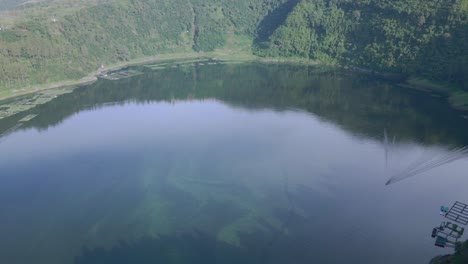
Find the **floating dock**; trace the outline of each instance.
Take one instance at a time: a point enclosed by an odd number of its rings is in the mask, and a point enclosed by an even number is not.
[[[446,218],[456,222],[463,225],[467,225],[468,223],[468,205],[460,202],[456,201],[454,205],[452,207],[445,215]]]
[[[465,229],[464,227],[459,226],[459,224],[464,225],[468,225],[468,204],[456,201],[450,210],[446,206],[441,206],[440,214],[446,218],[456,223],[445,221],[440,224],[440,226],[433,228],[431,236],[436,239],[435,246],[446,248],[454,248],[459,239],[463,236]]]
[[[117,80],[121,79],[128,78],[139,75],[143,74],[142,72],[134,70],[122,70],[120,71],[108,73],[104,73],[100,75],[98,75],[98,78],[110,80]]]

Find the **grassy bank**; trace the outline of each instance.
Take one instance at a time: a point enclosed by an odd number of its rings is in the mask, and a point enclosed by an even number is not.
[[[404,87],[416,89],[437,94],[446,97],[451,106],[456,109],[462,111],[468,111],[468,92],[465,91],[452,84],[443,83],[439,83],[432,81],[413,77],[408,79],[401,85]]]
[[[144,57],[108,65],[104,65],[105,67],[99,71],[90,72],[87,76],[79,79],[65,80],[57,82],[46,83],[37,85],[31,85],[24,87],[13,89],[0,89],[0,102],[4,100],[45,90],[89,83],[97,80],[97,75],[102,72],[113,71],[130,66],[166,61],[193,59],[198,60],[214,59],[221,61],[234,61],[243,62],[254,61],[268,63],[290,63],[313,64],[319,63],[302,58],[263,58],[252,54],[252,38],[240,35],[231,34],[227,36],[228,41],[224,47],[211,52],[186,52],[162,54],[155,56]]]

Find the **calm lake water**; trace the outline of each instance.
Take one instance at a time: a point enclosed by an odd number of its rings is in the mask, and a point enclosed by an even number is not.
[[[0,263],[16,264],[33,263],[46,264],[175,263],[427,263],[434,256],[452,251],[434,247],[430,230],[444,220],[437,212],[441,205],[451,206],[455,201],[468,202],[468,159],[460,159],[388,185],[387,181],[400,172],[407,172],[435,158],[450,155],[454,148],[468,145],[468,120],[449,108],[444,100],[422,92],[405,89],[355,73],[306,66],[246,64],[221,65],[217,64],[151,70],[140,67],[143,75],[117,81],[102,80],[74,91],[29,111],[0,121],[0,134],[5,132],[24,116],[35,113],[39,116],[0,138]]]

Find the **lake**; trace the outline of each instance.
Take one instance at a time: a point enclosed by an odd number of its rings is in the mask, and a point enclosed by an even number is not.
[[[458,155],[460,148],[468,144],[468,120],[448,106],[444,99],[358,73],[320,67],[253,63],[249,64],[181,65],[174,67],[134,67],[145,74],[115,81],[100,80],[20,114],[0,120],[0,216],[0,263],[78,264],[97,263],[428,263],[432,257],[454,251],[435,247],[430,231],[444,220],[439,214],[440,205],[451,206],[455,201],[468,202],[468,159]],[[30,114],[37,115],[14,130],[10,129],[22,118]]]

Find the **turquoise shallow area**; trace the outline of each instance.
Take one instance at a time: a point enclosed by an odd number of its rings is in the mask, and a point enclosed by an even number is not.
[[[468,144],[468,124],[459,114],[448,107],[443,100],[354,73],[321,68],[283,65],[237,64],[233,65],[208,65],[152,70],[139,68],[145,74],[117,81],[101,80],[24,113],[0,121],[0,133],[8,131],[0,141],[0,263],[75,263],[393,263],[426,263],[434,256],[446,252],[434,247],[429,233],[442,219],[437,213],[441,204],[451,205],[455,200],[468,201],[467,159],[461,159],[389,185],[385,185],[391,176],[421,161],[450,153],[452,149]],[[38,115],[13,131],[8,130],[27,114]]]

